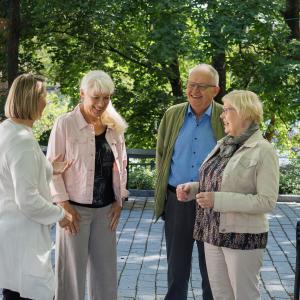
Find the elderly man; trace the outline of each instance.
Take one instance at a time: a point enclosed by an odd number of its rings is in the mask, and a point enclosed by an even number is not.
[[[216,145],[216,141],[224,136],[224,129],[219,117],[223,108],[212,99],[219,93],[219,76],[217,72],[210,64],[199,64],[190,70],[186,90],[188,102],[175,105],[168,109],[162,119],[159,127],[157,143],[157,170],[158,174],[155,198],[155,212],[157,218],[162,217],[165,221],[165,230],[168,266],[168,290],[165,300],[182,300],[187,299],[188,285],[190,274],[193,245],[194,245],[193,232],[195,217],[195,201],[182,203],[176,199],[176,186],[185,182],[198,181],[198,169],[207,155]],[[203,299],[208,300],[213,299],[207,273],[203,242],[197,241],[199,260],[199,265],[202,278]]]

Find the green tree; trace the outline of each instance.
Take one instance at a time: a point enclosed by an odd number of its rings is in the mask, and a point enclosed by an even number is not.
[[[219,70],[222,92],[219,97],[231,89],[250,89],[259,94],[264,104],[265,118],[264,130],[268,139],[277,141],[279,149],[291,148],[289,136],[292,132],[297,149],[299,131],[294,133],[290,130],[295,127],[299,114],[300,83],[299,32],[294,19],[299,22],[299,0],[288,0],[284,3],[278,0],[251,1],[225,0],[148,0],[138,1],[124,0],[54,1],[38,0],[22,0],[21,5],[21,16],[24,25],[20,37],[20,67],[22,71],[33,70],[45,73],[51,82],[59,85],[62,93],[71,97],[70,108],[78,102],[78,83],[84,72],[93,69],[103,69],[112,75],[117,87],[113,100],[115,105],[130,125],[127,134],[128,147],[151,148],[155,146],[156,129],[163,113],[170,105],[185,101],[184,85],[188,69],[197,63],[202,62],[212,63]]]

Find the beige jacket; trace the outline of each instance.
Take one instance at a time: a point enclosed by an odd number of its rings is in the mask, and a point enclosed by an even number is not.
[[[236,151],[226,166],[222,177],[221,190],[214,193],[214,210],[220,213],[220,225],[219,229],[221,233],[235,232],[238,233],[260,233],[267,232],[269,228],[268,220],[265,214],[269,212],[275,207],[278,196],[279,182],[279,165],[277,155],[272,145],[262,137],[261,131],[257,131]],[[194,198],[198,188],[198,183],[190,183],[191,187],[189,198]],[[222,141],[221,139],[205,160],[206,161],[215,154],[218,150]]]

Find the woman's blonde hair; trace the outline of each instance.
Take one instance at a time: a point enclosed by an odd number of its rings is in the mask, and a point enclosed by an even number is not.
[[[91,91],[98,93],[103,93],[111,95],[113,94],[115,87],[113,82],[110,76],[105,72],[101,70],[95,70],[89,72],[82,78],[81,82],[80,87],[84,92]],[[106,109],[101,116],[101,120],[103,124],[108,126],[112,128],[119,133],[123,133],[127,127],[127,123],[116,110],[113,106],[110,101]]]
[[[246,90],[233,90],[233,91],[225,95],[222,99],[223,103],[225,102],[229,104],[236,110],[238,114],[242,115],[244,118],[249,120],[258,124],[263,120],[263,108],[262,103],[257,95],[253,92]]]
[[[45,81],[43,77],[31,74],[22,74],[16,78],[13,82],[8,95],[5,105],[5,116],[8,118],[14,118],[30,120],[37,120],[40,116],[39,108],[38,104],[42,96],[46,94],[46,88],[44,82]],[[42,83],[42,86],[38,85],[38,81]]]

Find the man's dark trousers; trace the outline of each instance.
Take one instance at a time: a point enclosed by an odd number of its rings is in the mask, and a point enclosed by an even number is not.
[[[192,255],[194,242],[193,235],[193,231],[195,219],[196,203],[192,201],[184,203],[178,201],[176,195],[175,188],[168,186],[167,199],[165,209],[165,231],[167,252],[168,268],[168,291],[165,300],[187,300],[188,284],[190,276]],[[208,278],[205,258],[203,242],[197,241],[200,271],[202,279],[203,300],[213,300],[212,294]]]

